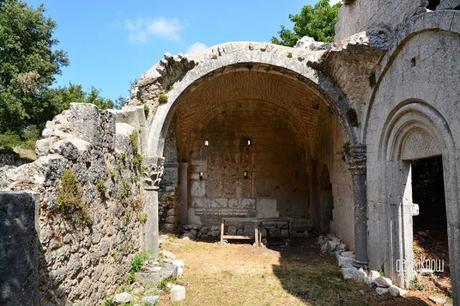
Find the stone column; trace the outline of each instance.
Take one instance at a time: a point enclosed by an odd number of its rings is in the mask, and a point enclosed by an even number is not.
[[[367,244],[367,197],[366,174],[367,169],[366,166],[366,146],[361,144],[356,145],[351,145],[349,154],[348,163],[352,177],[354,208],[354,229],[355,251],[355,259],[354,266],[359,267],[364,267],[368,265]]]
[[[179,183],[179,192],[180,202],[179,200],[180,205],[179,212],[181,225],[183,225],[187,224],[188,220],[188,162],[181,162],[180,164],[179,175],[180,176]]]
[[[164,169],[164,158],[160,157],[149,157],[144,159],[147,166],[147,168],[143,173],[144,203],[144,211],[148,217],[144,227],[144,246],[145,250],[150,251],[155,258],[159,252],[159,231],[158,208],[158,192],[159,186]]]

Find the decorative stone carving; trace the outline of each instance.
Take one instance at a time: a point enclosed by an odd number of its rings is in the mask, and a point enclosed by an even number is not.
[[[147,168],[143,173],[144,190],[158,190],[164,170],[164,158],[160,157],[162,158],[148,158],[147,161]]]

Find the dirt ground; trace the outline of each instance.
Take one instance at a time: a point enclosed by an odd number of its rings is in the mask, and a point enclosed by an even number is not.
[[[283,248],[274,249],[264,248],[256,248],[249,244],[240,244],[234,243],[223,245],[213,242],[201,242],[169,238],[162,244],[162,248],[172,252],[185,262],[185,273],[177,282],[187,287],[187,297],[183,305],[323,305],[434,305],[422,291],[411,291],[403,298],[394,298],[389,295],[379,296],[371,289],[364,284],[343,280],[333,257],[321,254],[312,241],[296,241]],[[163,295],[160,300],[161,305],[171,305],[167,295]]]

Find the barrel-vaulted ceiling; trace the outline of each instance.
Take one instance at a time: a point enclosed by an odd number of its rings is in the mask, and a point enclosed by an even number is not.
[[[181,97],[175,115],[174,126],[176,130],[176,137],[179,152],[188,152],[190,143],[190,138],[215,116],[221,115],[240,107],[242,103],[249,103],[258,108],[263,107],[260,111],[275,112],[282,114],[288,124],[292,125],[302,138],[306,146],[314,143],[319,125],[319,120],[329,116],[333,117],[327,105],[323,102],[320,94],[317,90],[298,80],[279,74],[253,70],[245,71],[238,70],[220,74],[202,82],[198,86]],[[270,120],[268,115],[267,120]]]

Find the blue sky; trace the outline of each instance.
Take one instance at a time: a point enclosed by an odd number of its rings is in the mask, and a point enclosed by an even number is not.
[[[74,1],[52,0],[26,0],[33,7],[44,3],[47,15],[59,23],[54,36],[61,41],[58,47],[68,52],[71,64],[64,68],[62,75],[57,77],[57,85],[65,85],[70,82],[81,84],[86,88],[93,86],[101,90],[103,96],[115,99],[121,96],[127,97],[131,81],[135,80],[160,59],[165,52],[176,53],[185,53],[228,41],[268,41],[279,29],[282,24],[289,25],[288,14],[299,12],[303,5],[316,3],[316,0],[235,0],[231,1],[201,0],[171,0],[167,1],[149,0],[80,0]]]

